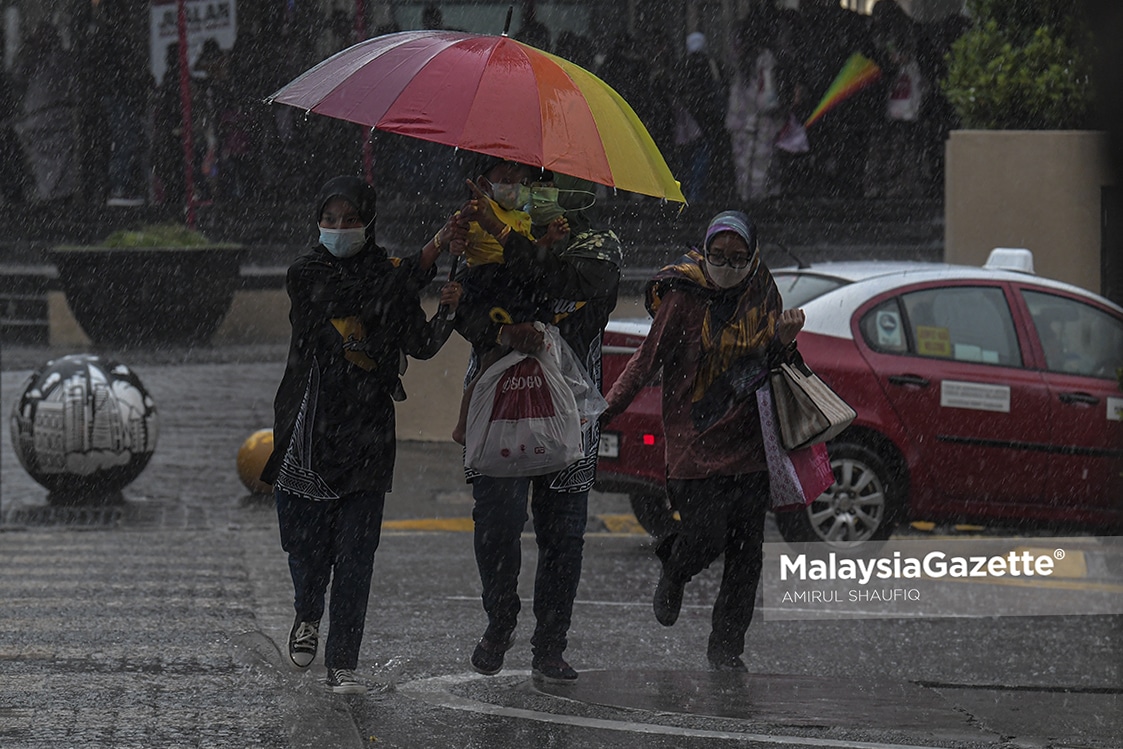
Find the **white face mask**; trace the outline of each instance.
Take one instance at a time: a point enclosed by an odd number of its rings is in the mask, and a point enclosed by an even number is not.
[[[747,266],[743,268],[737,269],[727,266],[716,266],[706,260],[706,272],[717,287],[725,289],[733,287],[741,283],[749,274],[752,266],[751,263]]]
[[[334,256],[340,258],[348,258],[358,253],[365,244],[365,227],[342,229],[332,229],[320,227],[320,243]]]
[[[509,211],[523,208],[530,201],[530,187],[515,183],[491,183],[490,188],[492,199],[503,208]]]

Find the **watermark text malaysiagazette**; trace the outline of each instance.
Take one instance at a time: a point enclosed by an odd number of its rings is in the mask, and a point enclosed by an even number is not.
[[[918,618],[1123,614],[1123,587],[1110,573],[1112,561],[1123,559],[1123,536],[1073,537],[962,535],[957,534],[895,538],[840,548],[821,542],[793,543],[765,543],[761,582],[764,618],[770,621],[827,619]]]
[[[831,552],[826,559],[810,559],[804,554],[780,554],[780,580],[785,581],[790,577],[803,581],[812,580],[819,581],[852,580],[865,585],[873,579],[965,578],[1050,576],[1054,569],[1054,559],[1063,559],[1065,551],[1058,549],[1051,554],[1034,554],[1027,550],[989,556],[950,556],[940,551],[932,551],[921,557],[903,556],[900,551],[894,551],[892,558],[854,559]]]

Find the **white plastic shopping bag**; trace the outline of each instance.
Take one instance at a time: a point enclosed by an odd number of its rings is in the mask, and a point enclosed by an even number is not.
[[[545,346],[533,356],[512,351],[480,375],[469,403],[465,441],[465,460],[467,468],[488,476],[501,477],[534,476],[561,470],[583,456],[580,420],[574,395],[560,370],[556,352]]]
[[[561,374],[574,396],[580,423],[583,428],[591,422],[596,421],[607,408],[607,403],[596,384],[569,344],[564,340],[556,327],[550,325],[544,330],[545,340],[544,346],[546,353],[555,357]]]

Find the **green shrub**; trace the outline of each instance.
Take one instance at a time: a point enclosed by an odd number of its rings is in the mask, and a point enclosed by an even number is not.
[[[119,230],[109,235],[101,245],[108,248],[149,248],[206,246],[212,244],[204,235],[181,225],[173,224],[146,225],[136,230]]]
[[[984,129],[1086,129],[1092,127],[1093,106],[1092,51],[1090,37],[1069,0],[974,0],[969,4],[975,25],[954,43],[948,57],[948,74],[943,83],[943,91],[959,116],[964,127]]]

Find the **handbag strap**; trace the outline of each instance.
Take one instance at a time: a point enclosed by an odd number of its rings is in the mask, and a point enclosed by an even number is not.
[[[784,358],[785,347],[774,348],[769,351],[770,365],[770,369],[772,373],[779,373],[781,370],[781,365],[786,364],[795,368],[802,372],[805,376],[809,376],[813,374],[812,370],[806,365],[800,352],[795,346],[792,346],[789,353]]]

